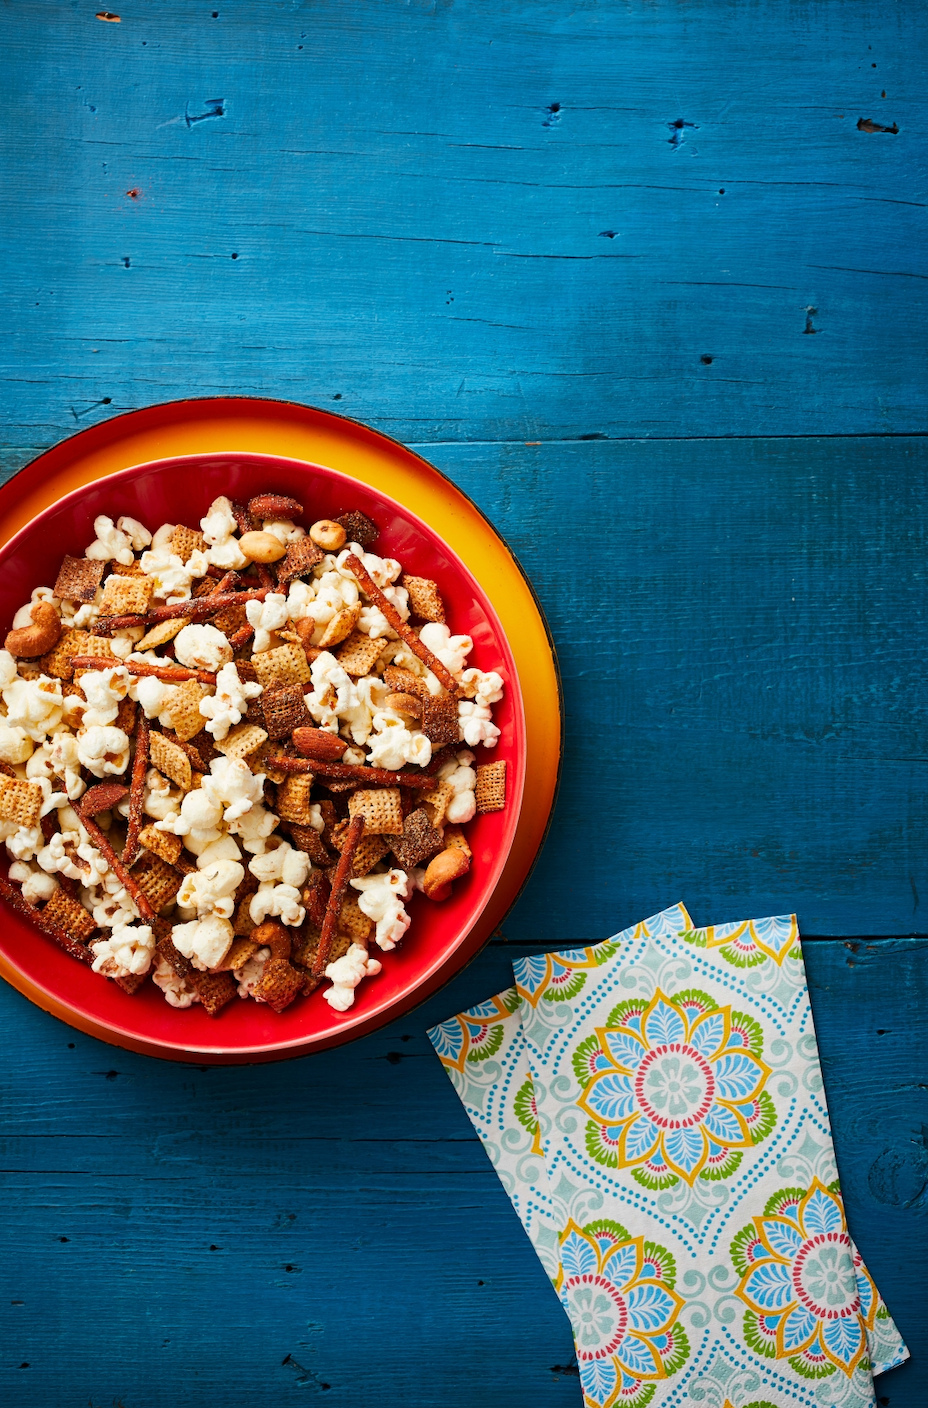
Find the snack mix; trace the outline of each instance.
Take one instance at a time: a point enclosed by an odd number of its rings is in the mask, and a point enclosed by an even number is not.
[[[379,529],[357,510],[301,527],[302,504],[269,492],[240,505],[222,496],[213,502],[198,529],[165,523],[153,535],[136,519],[98,517],[84,557],[65,556],[53,587],[39,586],[16,614],[0,655],[0,835],[12,860],[0,891],[11,906],[78,959],[131,994],[151,980],[173,1008],[201,1004],[212,1017],[237,995],[281,1011],[328,979],[322,996],[339,1013],[351,1008],[359,982],[382,971],[379,957],[399,944],[411,922],[405,905],[416,890],[440,903],[472,865],[465,827],[476,814],[506,807],[506,762],[475,763],[475,748],[493,748],[499,736],[490,709],[504,694],[501,676],[466,665],[473,641],[451,633],[437,584],[370,550]]]

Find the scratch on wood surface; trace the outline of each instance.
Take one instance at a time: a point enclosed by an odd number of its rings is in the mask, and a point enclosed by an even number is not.
[[[884,133],[896,135],[899,131],[898,125],[894,122],[891,126],[887,126],[879,124],[868,118],[860,118],[857,124],[857,130],[866,133]]]
[[[107,22],[116,23],[121,22],[121,17],[116,13],[108,11],[101,11],[96,13],[95,17],[99,20]]]

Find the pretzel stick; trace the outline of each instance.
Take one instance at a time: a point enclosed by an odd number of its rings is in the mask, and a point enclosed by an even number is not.
[[[144,624],[152,624],[181,617],[198,618],[211,615],[224,608],[254,600],[263,601],[269,589],[263,586],[258,588],[235,592],[214,593],[174,604],[153,608],[144,613],[116,616],[101,616],[96,623],[98,633]]]
[[[388,786],[400,786],[425,790],[434,790],[437,785],[436,778],[380,768],[284,756],[270,756],[265,760],[268,766],[288,773],[310,773],[323,777],[365,782],[375,785]]]
[[[193,679],[205,684],[216,685],[216,674],[213,672],[172,665],[156,665],[146,661],[120,660],[114,658],[90,656],[73,656],[72,665],[75,670],[100,670],[122,665],[126,667],[130,674],[139,677],[154,677],[165,681],[179,683]]]
[[[336,868],[321,930],[319,942],[311,969],[313,979],[322,979],[336,934],[340,911],[345,892],[353,871],[354,856],[365,830],[365,819],[361,816],[355,816],[348,825],[340,858]]]
[[[19,890],[6,877],[0,877],[0,893],[14,911],[31,922],[69,954],[82,962],[92,964],[94,957],[90,950],[79,943],[45,916],[43,912],[26,901]]]
[[[144,711],[140,711],[136,735],[136,748],[131,779],[127,835],[122,858],[125,867],[131,867],[137,859],[141,848],[138,839],[143,820],[144,793],[149,762],[150,740],[150,726]]]
[[[402,619],[397,610],[373,580],[360,558],[349,551],[342,566],[355,576],[368,597],[380,610],[390,625],[418,658],[427,666],[449,693],[456,697],[461,697],[462,689],[446,667],[421,640],[414,630]]]
[[[81,822],[96,846],[114,873],[131,896],[143,919],[153,922],[156,917],[147,896],[142,891],[134,877],[130,874],[114,851],[105,834],[95,821],[78,806]]]
[[[229,642],[234,652],[242,649],[255,634],[255,629],[250,625],[243,625],[229,638]]]

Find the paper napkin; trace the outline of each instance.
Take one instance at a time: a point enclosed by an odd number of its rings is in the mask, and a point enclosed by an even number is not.
[[[515,965],[517,986],[433,1029],[429,1034],[572,1321],[586,1402],[591,1406],[703,1403],[714,1408],[791,1404],[862,1406],[873,1402],[871,1374],[900,1364],[908,1353],[846,1231],[796,926],[791,917],[696,930],[680,905],[598,945],[529,959]]]

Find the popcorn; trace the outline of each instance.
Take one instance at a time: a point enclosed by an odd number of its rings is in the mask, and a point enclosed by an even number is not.
[[[33,741],[22,726],[11,727],[3,722],[0,726],[0,761],[10,764],[19,764],[24,763],[31,757],[34,746]]]
[[[177,1009],[185,1009],[198,1002],[199,998],[194,989],[189,986],[183,978],[177,975],[166,960],[161,959],[152,973],[152,981],[163,993],[168,1004]]]
[[[332,983],[332,987],[323,991],[323,997],[335,1011],[346,1012],[355,1002],[355,989],[364,977],[375,976],[381,972],[383,966],[378,960],[369,958],[367,951],[363,946],[353,943],[342,957],[327,965],[323,973]]]
[[[0,691],[7,713],[6,723],[9,728],[20,728],[35,742],[40,742],[61,723],[63,712],[63,699],[60,682],[43,675],[36,680],[14,679]]]
[[[497,672],[484,672],[472,666],[461,674],[460,680],[468,697],[472,699],[477,706],[486,707],[501,700],[504,692],[504,681]]]
[[[153,540],[152,548],[141,556],[140,563],[143,571],[154,580],[154,596],[166,599],[169,603],[183,601],[190,597],[192,580],[205,576],[210,563],[203,551],[195,550],[186,563],[166,545],[156,547]]]
[[[277,846],[252,859],[248,864],[249,871],[261,882],[276,881],[297,888],[305,884],[311,865],[309,858],[304,852],[294,849],[286,841],[281,841]]]
[[[305,696],[307,707],[314,720],[325,728],[334,725],[333,731],[337,731],[340,713],[357,705],[357,699],[351,678],[330,652],[323,651],[310,665],[311,680],[314,690]]]
[[[4,689],[14,681],[17,677],[18,666],[15,658],[7,650],[0,650],[0,690]]]
[[[9,868],[9,878],[20,883],[24,899],[34,905],[43,903],[50,899],[58,887],[58,883],[53,876],[23,861],[14,861]]]
[[[201,919],[196,919],[173,927],[172,940],[179,953],[190,960],[194,967],[203,972],[216,967],[226,955],[233,941],[233,929],[228,919],[215,914]]]
[[[270,882],[261,883],[258,890],[249,902],[249,913],[255,924],[262,924],[267,918],[279,917],[285,925],[296,927],[302,923],[306,913],[300,901],[300,891],[295,887],[287,884]]]
[[[178,661],[184,666],[216,672],[226,664],[232,662],[233,650],[226,636],[214,626],[207,624],[191,624],[184,627],[175,638],[175,654]]]
[[[200,791],[221,810],[221,819],[228,823],[236,821],[263,799],[264,774],[252,774],[247,764],[243,759],[219,757],[213,759],[210,765],[211,775],[204,777]]]
[[[248,601],[245,608],[247,621],[256,629],[252,648],[254,652],[266,651],[272,647],[271,633],[284,627],[290,618],[289,613],[288,596],[277,593],[269,593],[264,601]]]
[[[115,560],[123,565],[130,565],[134,560],[134,556],[130,536],[118,528],[109,517],[101,515],[94,519],[95,541],[87,548],[84,555],[90,560],[107,561]]]
[[[375,942],[382,950],[389,951],[396,947],[409,927],[411,920],[402,903],[413,892],[406,871],[393,869],[383,874],[372,874],[349,882],[351,886],[361,892],[357,903],[363,913],[376,922]]]
[[[194,909],[200,919],[214,914],[227,919],[232,917],[235,906],[233,896],[245,877],[244,867],[236,861],[229,859],[216,859],[201,869],[185,877],[177,897],[177,903],[187,909]]]
[[[117,529],[123,533],[129,540],[130,546],[136,551],[140,551],[152,543],[152,534],[137,520],[128,516],[121,516],[117,521]]]
[[[207,792],[205,785],[184,795],[179,812],[173,810],[155,824],[155,829],[184,837],[187,848],[197,855],[213,842],[220,839],[222,832],[218,829],[223,817],[222,803],[213,799]]]
[[[114,726],[97,726],[90,728],[78,736],[77,743],[78,759],[97,778],[124,773],[129,761],[129,738],[123,730]]]
[[[463,670],[467,656],[473,648],[473,641],[469,636],[463,635],[452,636],[447,625],[439,623],[427,623],[420,629],[419,638],[447,669],[455,677]]]
[[[482,744],[488,747],[494,747],[500,735],[500,730],[491,720],[491,712],[488,705],[481,705],[469,700],[461,700],[458,704],[459,725],[461,737],[472,747]]]
[[[157,718],[162,727],[172,727],[173,723],[170,708],[171,701],[178,687],[152,676],[132,677],[129,692],[131,697],[137,700],[148,719]]]
[[[168,780],[154,769],[150,769],[147,774],[143,809],[145,814],[160,822],[178,810],[182,797],[180,790],[172,787]]]
[[[262,525],[264,532],[269,533],[276,537],[286,546],[301,539],[306,536],[306,530],[289,520],[276,520],[274,521],[264,521]]]
[[[266,842],[278,824],[278,817],[257,804],[253,804],[249,810],[229,824],[229,832],[240,839],[243,849],[252,854],[263,854],[266,848]]]
[[[120,702],[126,697],[129,687],[129,673],[123,665],[98,671],[87,671],[81,675],[80,684],[87,701],[87,706],[82,715],[81,723],[84,728],[112,724],[117,716]]]
[[[200,527],[208,546],[205,554],[209,564],[228,570],[239,570],[247,566],[247,559],[234,536],[237,531],[236,521],[232,513],[230,500],[224,495],[213,501],[207,516],[200,520]]]
[[[369,605],[362,608],[357,624],[357,630],[374,639],[396,636],[379,607]]]
[[[151,926],[121,924],[113,928],[110,938],[90,944],[94,957],[92,967],[94,971],[109,977],[121,977],[144,974],[149,971],[155,943]]]
[[[425,767],[431,759],[432,743],[422,733],[408,730],[400,715],[391,710],[377,710],[373,716],[372,723],[373,733],[368,741],[369,745],[368,759],[373,766],[398,769],[408,762]]]
[[[63,830],[52,837],[48,844],[38,849],[35,855],[36,862],[43,871],[50,874],[58,873],[81,882],[89,887],[99,884],[108,871],[108,866],[100,854],[77,828],[73,830]]]

